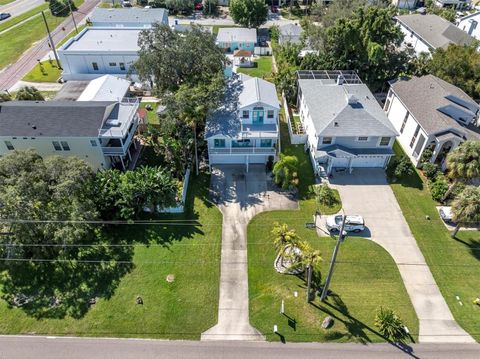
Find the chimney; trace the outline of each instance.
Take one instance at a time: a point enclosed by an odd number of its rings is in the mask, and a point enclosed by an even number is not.
[[[344,81],[344,79],[342,75],[338,75],[337,77],[336,84],[339,85],[343,85]]]

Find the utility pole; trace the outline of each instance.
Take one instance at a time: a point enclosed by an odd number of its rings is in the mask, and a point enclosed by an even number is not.
[[[42,16],[46,27],[49,39],[57,64],[58,68],[61,69],[62,69],[54,43],[49,29],[47,21],[45,16],[44,11],[41,11]]]
[[[78,30],[75,18],[74,19],[74,15],[72,9],[70,0],[67,0],[68,6],[69,6],[69,10],[72,16],[72,18],[77,35],[78,34]]]
[[[324,286],[321,295],[320,300],[323,302],[327,296],[328,290],[333,273],[333,271],[340,244],[341,244],[346,236],[344,233],[344,229],[346,220],[346,215],[342,215],[342,224],[336,244],[332,257],[331,261],[328,275]]]

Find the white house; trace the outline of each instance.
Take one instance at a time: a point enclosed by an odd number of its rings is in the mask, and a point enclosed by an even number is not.
[[[299,24],[295,23],[289,23],[291,24],[286,24],[278,27],[279,32],[279,36],[278,40],[279,44],[284,44],[288,42],[296,44],[300,44],[301,42],[301,36],[303,31],[301,26]]]
[[[395,7],[403,9],[414,9],[416,8],[419,1],[417,0],[392,0],[392,3]]]
[[[439,16],[431,14],[410,14],[408,15],[401,15],[395,17],[399,27],[405,36],[403,43],[403,47],[412,48],[417,55],[423,52],[428,53],[437,48],[446,48],[451,44],[463,45],[464,44],[469,44],[475,39],[448,21]]]
[[[354,168],[363,167],[371,167],[384,168],[393,154],[392,146],[398,133],[391,124],[367,86],[360,80],[355,71],[299,71],[297,75],[298,79],[298,88],[297,107],[303,127],[307,135],[306,148],[310,156],[315,172],[319,174],[325,172],[329,174],[337,170],[346,170],[351,172]]]
[[[445,8],[452,8],[457,10],[461,10],[469,8],[471,4],[471,0],[436,0],[434,4],[438,7]]]
[[[90,20],[94,27],[104,27],[147,28],[151,28],[153,23],[158,23],[168,25],[168,10],[159,8],[136,8],[132,7],[128,8],[98,8],[98,7],[93,10]]]
[[[131,162],[137,146],[134,137],[141,119],[137,112],[139,103],[137,98],[118,101],[96,101],[92,102],[80,101],[13,101],[0,104],[0,155],[4,155],[11,151],[21,149],[33,149],[42,156],[58,155],[65,156],[76,156],[88,162],[94,170],[109,168],[114,165],[125,170]]]
[[[216,42],[218,46],[225,50],[225,52],[231,53],[239,49],[249,51],[254,53],[257,40],[257,30],[254,28],[250,29],[248,28],[230,27],[225,28],[220,28],[218,32]]]
[[[444,163],[447,153],[467,139],[474,140],[480,140],[480,129],[477,127],[480,109],[479,105],[460,89],[432,75],[420,77],[415,77],[409,80],[400,80],[392,83],[387,98],[384,108],[390,122],[400,134],[398,138],[399,142],[406,153],[415,165],[419,165],[420,160],[425,149],[430,149],[434,152],[429,162],[435,163],[444,168]]]
[[[462,30],[466,32],[470,35],[474,37],[478,40],[480,40],[480,25],[479,27],[480,19],[480,12],[476,12],[461,18],[457,21],[457,27]]]
[[[141,29],[127,28],[105,28],[87,27],[74,37],[66,42],[58,51],[61,63],[63,68],[62,77],[65,80],[91,80],[104,75],[109,74],[121,77],[126,77],[131,66],[138,58],[138,39]],[[131,78],[135,79],[135,75]]]
[[[222,164],[245,164],[248,172],[248,165],[266,163],[269,157],[275,158],[279,141],[279,125],[278,121],[279,105],[276,89],[274,84],[259,78],[233,74],[228,83],[222,106],[214,111],[207,119],[205,133],[205,139],[208,143],[209,165]]]

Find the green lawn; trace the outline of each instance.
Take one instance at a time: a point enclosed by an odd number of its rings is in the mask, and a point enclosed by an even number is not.
[[[321,266],[322,277],[326,275],[335,241],[328,237],[319,238],[313,230],[305,228],[304,224],[311,221],[317,205],[310,190],[314,179],[309,158],[305,155],[303,145],[295,146],[289,145],[286,123],[282,121],[281,131],[284,153],[297,156],[301,162],[299,172],[301,179],[299,189],[300,211],[280,211],[263,213],[255,217],[248,226],[248,255],[249,277],[250,317],[251,324],[266,335],[268,340],[338,342],[381,342],[385,339],[377,332],[374,323],[375,310],[381,305],[394,309],[404,321],[415,339],[418,335],[418,321],[394,261],[384,249],[367,239],[351,237],[342,244],[330,289],[334,293],[325,304],[321,303],[318,297],[310,304],[306,304],[305,295],[305,283],[303,277],[285,275],[276,273],[273,267],[273,262],[276,256],[270,235],[274,221],[285,223],[296,229],[301,238],[310,242],[312,246],[321,250],[324,260]],[[332,329],[322,330],[321,324],[326,315],[331,315],[335,321]],[[282,299],[285,301],[285,316],[279,313]],[[277,325],[281,336],[273,333],[273,324]],[[293,296],[296,290],[299,297]]]
[[[156,113],[157,108],[159,103],[157,102],[141,102],[139,108],[144,108],[148,105],[152,106],[153,110],[149,111],[147,111],[147,115],[148,123],[151,124],[159,124],[159,119]]]
[[[432,200],[426,184],[416,172],[413,176],[400,178],[398,182],[391,185],[401,209],[435,279],[457,322],[478,341],[480,340],[480,307],[471,302],[480,295],[480,231],[460,231],[457,239],[452,239],[449,232],[443,224],[436,210],[436,202]],[[395,149],[397,153],[403,150],[396,144]],[[458,304],[456,296],[462,301],[463,305]],[[428,214],[430,220],[425,219]]]
[[[239,68],[237,72],[246,74],[250,76],[268,79],[268,78],[272,77],[272,56],[260,56],[255,62],[255,67],[251,68]]]
[[[57,65],[55,60],[50,61],[44,61],[36,65],[28,74],[24,76],[23,81],[36,82],[57,82],[61,75],[62,70],[59,69]]]
[[[47,35],[42,17],[41,16],[37,16],[5,33],[0,35],[0,57],[0,69],[15,61],[36,42],[42,39]],[[45,13],[50,30],[52,31],[66,19],[63,17],[55,17],[47,10]],[[83,3],[83,0],[76,0],[75,3],[78,6]],[[34,9],[36,14],[39,12],[38,8]]]
[[[15,17],[1,22],[0,25],[0,31],[3,31],[10,27],[15,25],[22,21],[23,21],[35,15],[37,15],[43,10],[44,10],[48,9],[49,5],[47,4],[43,4],[33,9],[19,15]]]
[[[219,276],[219,265],[222,215],[208,199],[209,176],[203,175],[197,178],[193,178],[189,186],[188,205],[188,214],[163,216],[159,219],[196,219],[199,224],[178,226],[172,225],[127,225],[119,228],[117,233],[126,241],[137,243],[133,255],[133,267],[115,283],[110,284],[114,289],[110,299],[100,298],[84,316],[77,319],[70,317],[58,319],[50,318],[38,319],[25,313],[23,309],[10,309],[4,301],[0,299],[0,333],[5,334],[23,334],[30,333],[52,335],[165,338],[172,339],[200,339],[200,333],[217,323]],[[167,274],[174,274],[175,278],[174,283],[167,283],[166,278]],[[134,302],[138,294],[143,298],[144,304],[139,306]],[[96,274],[96,267],[92,264],[91,275]]]
[[[5,5],[10,3],[16,0],[0,0],[0,5]]]

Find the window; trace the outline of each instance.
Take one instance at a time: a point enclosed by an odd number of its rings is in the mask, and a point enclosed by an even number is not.
[[[332,144],[332,137],[323,137],[322,142],[322,144]]]
[[[97,147],[97,141],[95,140],[90,140],[91,146],[93,147]]]
[[[214,139],[214,147],[217,148],[225,148],[226,145],[225,140],[226,139]]]
[[[249,118],[249,111],[243,111],[242,114],[242,118]]]
[[[359,141],[368,141],[368,136],[361,136],[356,139]]]
[[[125,65],[126,64],[121,62],[119,63],[120,69],[121,71],[125,71],[126,70]]]
[[[70,148],[67,142],[63,141],[61,141],[61,145],[64,151],[70,151]]]
[[[389,110],[390,104],[390,99],[387,99],[385,105],[384,109],[388,114]]]
[[[92,66],[94,71],[98,71],[99,70],[98,63],[96,62],[92,62]]]
[[[420,127],[418,124],[417,127],[409,145],[412,148],[414,144],[420,129]]]
[[[5,144],[8,150],[14,150],[14,148],[13,144],[9,141],[4,141]]]
[[[116,63],[115,62],[111,62],[110,61],[109,66],[114,67],[116,66]]]
[[[267,115],[267,116],[269,119],[274,118],[274,111],[272,110],[268,110]]]
[[[57,151],[61,151],[62,149],[59,142],[55,141],[53,141],[52,144],[55,150]]]
[[[270,139],[262,139],[260,142],[260,147],[272,147],[272,140]]]
[[[390,143],[390,137],[381,137],[380,141],[379,146],[388,146]]]
[[[407,111],[402,123],[402,125],[400,129],[400,133],[403,133],[405,127],[409,116],[409,112]]]

